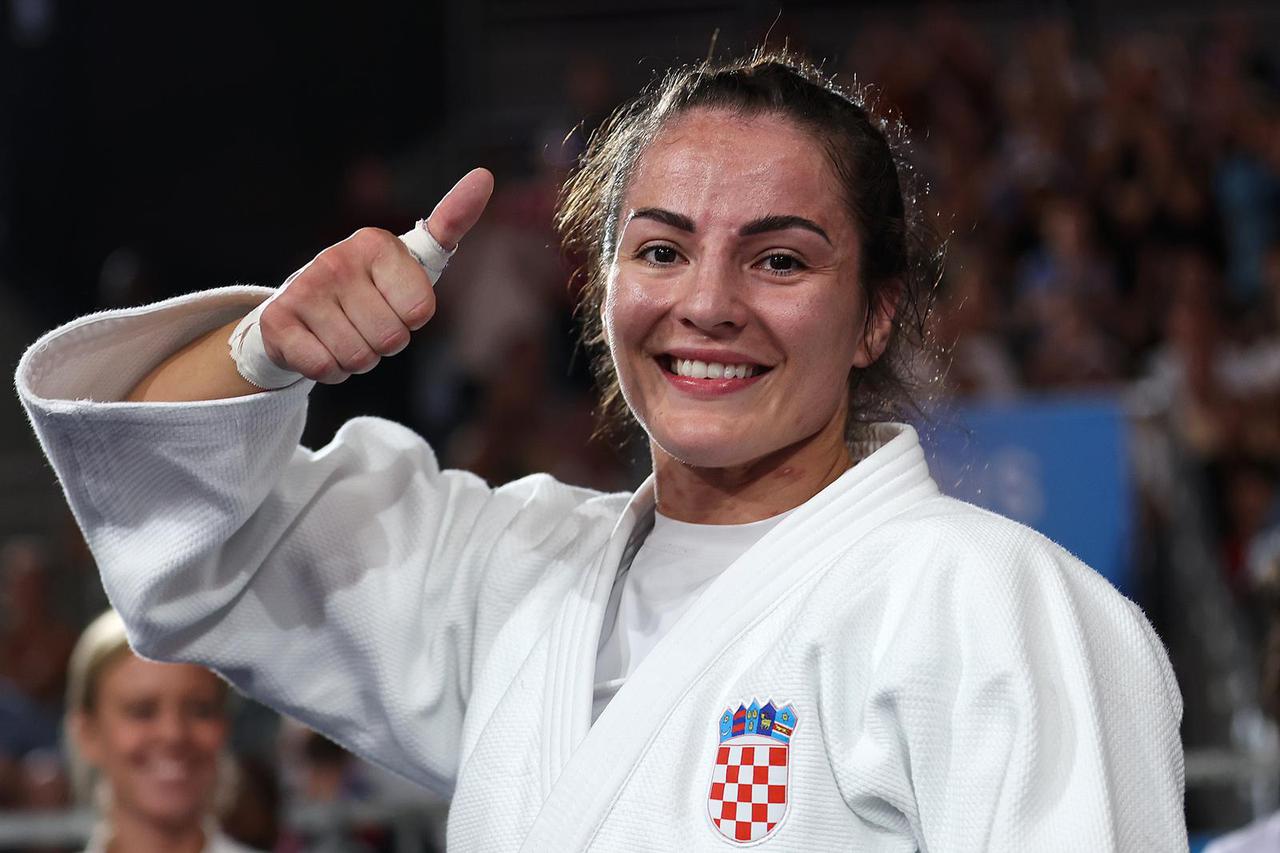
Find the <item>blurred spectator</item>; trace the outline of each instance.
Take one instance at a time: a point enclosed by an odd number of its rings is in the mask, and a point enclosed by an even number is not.
[[[998,295],[992,280],[993,270],[987,257],[976,251],[953,251],[949,255],[944,288],[935,306],[934,337],[948,361],[947,388],[953,393],[980,399],[1009,399],[1019,390],[1018,371],[1009,351]]]
[[[46,549],[35,539],[13,539],[0,548],[0,677],[0,757],[19,758],[31,750],[56,747],[61,695],[64,684],[67,660],[76,635],[54,615],[50,606],[50,575]]]
[[[75,634],[52,612],[50,596],[50,571],[45,547],[33,539],[14,539],[0,548],[0,603],[4,610],[4,626],[0,641],[0,676],[8,679],[25,694],[36,701],[56,706],[64,683],[67,657],[75,641]]]
[[[1223,545],[1223,563],[1233,588],[1243,596],[1248,596],[1257,585],[1265,558],[1260,555],[1259,546],[1280,520],[1276,512],[1280,507],[1280,493],[1277,489],[1277,465],[1258,458],[1243,457],[1229,461],[1224,467],[1224,503],[1225,515]]]
[[[1027,377],[1030,384],[1043,387],[1095,384],[1119,379],[1126,369],[1124,355],[1110,339],[1113,327],[1120,314],[1115,278],[1110,264],[1096,247],[1089,212],[1082,199],[1058,195],[1043,202],[1039,219],[1040,243],[1022,260],[1015,286],[1015,314],[1022,329],[1031,366]]]
[[[1262,266],[1267,245],[1277,234],[1276,210],[1280,200],[1280,120],[1273,108],[1251,100],[1234,116],[1231,145],[1225,156],[1219,163],[1214,176],[1214,187],[1226,226],[1227,270],[1231,296],[1240,307],[1257,305],[1262,287]]]
[[[53,749],[37,749],[27,753],[17,766],[17,796],[8,806],[28,813],[52,814],[64,811],[70,805],[70,787],[61,755]],[[21,849],[21,853],[64,853],[64,847],[27,845]]]
[[[1035,339],[1026,357],[1026,378],[1029,386],[1039,388],[1075,389],[1113,385],[1120,378],[1123,353],[1090,319],[1090,313],[1080,297],[1064,293],[1044,294],[1041,301],[1042,309],[1055,315],[1054,321],[1046,325]]]
[[[301,774],[298,780],[300,787],[297,793],[300,799],[307,802],[325,803],[368,799],[373,789],[362,773],[362,763],[346,750],[314,731],[307,730],[301,734]]]
[[[227,735],[229,686],[210,671],[193,665],[155,663],[138,658],[128,647],[123,624],[114,611],[107,611],[86,628],[72,654],[67,695],[67,732],[76,792],[82,802],[93,804],[102,819],[85,853],[127,850],[131,853],[249,853],[248,849],[224,836],[213,817],[219,801],[228,802],[233,796],[232,764],[224,749]]]
[[[1247,342],[1233,332],[1221,306],[1219,281],[1210,260],[1201,253],[1186,251],[1170,257],[1167,269],[1171,299],[1165,323],[1165,341],[1154,353],[1141,391],[1156,408],[1168,411],[1184,444],[1205,461],[1216,458],[1229,449],[1265,458],[1280,459],[1280,339],[1272,334]]]
[[[1264,300],[1260,317],[1262,331],[1274,341],[1280,340],[1280,238],[1270,245],[1266,254],[1263,268]]]
[[[373,801],[377,792],[371,766],[328,739],[299,723],[287,719],[281,731],[281,761],[290,801],[297,807],[325,807]],[[277,848],[280,852],[341,850],[347,853],[390,849],[391,839],[386,829],[376,823],[357,823],[345,828],[336,824],[321,828],[319,835],[310,835],[294,829],[285,832]]]
[[[1266,606],[1268,623],[1266,633],[1261,690],[1262,708],[1274,719],[1280,722],[1280,501],[1273,505],[1269,531],[1258,537],[1259,543],[1266,543],[1265,548],[1256,548],[1254,572],[1250,580],[1250,592],[1257,595]],[[1280,848],[1280,810],[1256,820],[1247,826],[1211,842],[1205,849],[1205,853],[1270,853]],[[1271,480],[1272,492],[1274,496],[1276,482],[1274,476]]]
[[[67,776],[60,753],[51,749],[39,749],[28,752],[23,758],[21,764],[22,792],[20,807],[25,810],[42,812],[55,811],[66,808],[71,802],[70,782]]]
[[[277,770],[267,761],[252,757],[238,757],[234,798],[220,815],[221,828],[231,838],[250,847],[265,850],[274,850],[281,835],[280,819],[283,805]]]

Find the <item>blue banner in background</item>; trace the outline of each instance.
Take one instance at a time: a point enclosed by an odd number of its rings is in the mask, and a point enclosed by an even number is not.
[[[956,403],[921,430],[933,475],[944,492],[1022,522],[1054,540],[1103,575],[1125,595],[1134,594],[1133,566],[1134,507],[1127,446],[1128,425],[1118,402],[1112,398],[1062,398],[1034,398],[1002,403]]]

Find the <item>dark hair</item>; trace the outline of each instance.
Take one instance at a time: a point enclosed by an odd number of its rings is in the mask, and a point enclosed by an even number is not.
[[[826,151],[861,241],[859,280],[865,289],[867,310],[893,310],[893,331],[884,354],[869,368],[851,370],[846,438],[857,440],[860,427],[874,421],[900,419],[918,411],[911,391],[906,359],[913,347],[924,342],[926,317],[941,270],[942,246],[921,213],[919,179],[904,157],[907,136],[903,125],[872,115],[863,89],[846,89],[811,64],[789,53],[758,51],[749,58],[720,63],[710,61],[673,70],[613,113],[592,135],[579,165],[561,192],[556,219],[567,252],[583,259],[579,307],[584,339],[601,394],[601,434],[622,438],[634,421],[624,402],[605,339],[601,314],[610,261],[615,251],[622,198],[642,152],[671,118],[696,108],[729,110],[741,115],[778,115],[813,133]]]

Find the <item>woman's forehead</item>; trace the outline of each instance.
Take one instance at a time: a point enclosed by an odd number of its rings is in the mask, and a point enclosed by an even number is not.
[[[102,675],[99,689],[108,691],[115,695],[124,696],[149,692],[162,688],[167,691],[196,689],[201,690],[220,690],[220,680],[211,672],[194,664],[165,663],[145,660],[132,654],[127,654],[112,662]]]
[[[695,110],[670,120],[641,154],[626,193],[623,214],[640,207],[661,207],[697,220],[706,217],[748,221],[763,215],[784,214],[843,218],[840,186],[825,150],[811,132],[776,114],[742,115],[723,110]]]

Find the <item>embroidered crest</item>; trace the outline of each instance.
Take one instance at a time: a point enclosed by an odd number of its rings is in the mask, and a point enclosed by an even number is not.
[[[745,844],[761,841],[774,831],[784,818],[789,808],[789,747],[797,722],[796,712],[790,704],[778,709],[771,700],[761,707],[754,698],[749,708],[740,704],[736,710],[726,709],[719,720],[719,739],[708,797],[708,814],[712,824],[721,835],[734,843]]]

